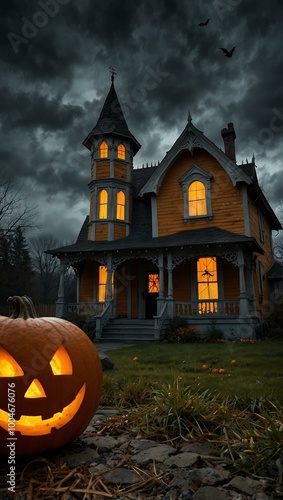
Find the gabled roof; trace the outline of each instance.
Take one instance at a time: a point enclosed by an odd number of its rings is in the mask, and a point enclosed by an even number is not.
[[[244,172],[223,152],[199,130],[189,121],[184,130],[163,159],[152,176],[139,192],[139,197],[149,193],[153,193],[157,194],[168,169],[169,169],[172,163],[180,152],[185,149],[189,150],[193,154],[194,148],[200,148],[204,149],[217,159],[217,160],[227,173],[231,179],[234,186],[239,182],[244,182],[248,184],[252,182],[250,177]]]
[[[112,81],[110,89],[96,124],[83,142],[84,146],[91,150],[91,145],[92,143],[91,138],[97,136],[102,137],[110,135],[116,135],[131,141],[134,156],[137,153],[141,146],[129,130],[119,101],[116,92],[113,81]]]

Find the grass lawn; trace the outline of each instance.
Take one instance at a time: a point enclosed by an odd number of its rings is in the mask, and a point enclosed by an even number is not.
[[[177,377],[182,377],[182,381],[191,387],[192,391],[206,389],[218,393],[220,397],[235,397],[251,399],[267,399],[277,403],[283,404],[283,341],[265,341],[252,344],[248,343],[188,343],[184,344],[159,342],[155,343],[144,343],[116,350],[112,350],[107,353],[114,363],[114,369],[106,372],[121,388],[127,383],[142,380],[158,386],[164,383],[172,384]],[[212,368],[222,368],[226,369],[226,374],[212,374]],[[211,370],[203,371],[202,364],[207,364]],[[236,360],[236,365],[231,364],[232,359]],[[133,357],[138,357],[138,361],[133,361]]]

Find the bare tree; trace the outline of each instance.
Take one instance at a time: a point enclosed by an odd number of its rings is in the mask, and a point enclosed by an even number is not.
[[[5,237],[11,233],[18,227],[24,230],[35,226],[36,217],[37,217],[36,207],[28,205],[28,199],[29,195],[22,194],[22,187],[17,187],[15,182],[8,175],[5,169],[1,167],[0,172],[0,239]]]
[[[46,253],[46,250],[60,247],[61,245],[57,239],[51,235],[41,235],[30,240],[30,252],[31,254],[33,267],[39,279],[42,298],[42,302],[47,302],[53,299],[57,292],[59,276],[59,268],[60,262],[58,258]]]

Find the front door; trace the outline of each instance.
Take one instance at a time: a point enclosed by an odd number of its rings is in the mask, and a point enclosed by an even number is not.
[[[152,319],[157,313],[157,298],[159,294],[159,274],[156,272],[146,271],[145,280],[145,313],[146,319]]]

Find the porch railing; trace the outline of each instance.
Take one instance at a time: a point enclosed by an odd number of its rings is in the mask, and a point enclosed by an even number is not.
[[[161,330],[164,322],[165,321],[167,317],[167,313],[168,303],[165,301],[159,314],[155,316],[154,317],[154,324],[155,334],[155,338],[159,339]]]
[[[98,302],[82,302],[80,303],[67,303],[66,306],[66,312],[69,313],[75,313],[80,314],[91,315],[96,316],[102,313],[106,305],[106,303]]]
[[[96,325],[96,333],[95,335],[97,339],[101,338],[102,331],[104,327],[109,321],[113,313],[113,301],[106,303],[105,302],[105,306],[102,312],[95,317]]]
[[[199,301],[183,302],[175,301],[175,309],[176,315],[183,316],[205,315],[232,316],[238,316],[240,311],[239,300],[197,300]]]

